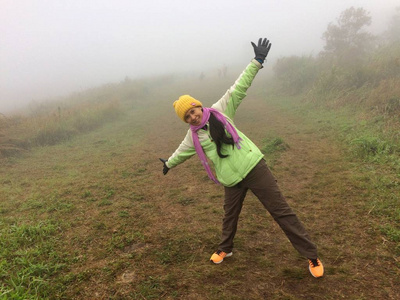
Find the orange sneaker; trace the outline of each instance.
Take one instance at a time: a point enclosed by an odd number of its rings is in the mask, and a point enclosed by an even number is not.
[[[228,253],[224,252],[225,251],[218,250],[211,256],[210,261],[211,261],[216,264],[217,264],[221,263],[224,259],[225,257],[229,257],[233,255],[233,253],[232,252]]]
[[[316,259],[309,259],[309,270],[313,277],[314,276],[315,278],[319,278],[323,276],[324,272],[324,268],[322,263],[318,258]]]

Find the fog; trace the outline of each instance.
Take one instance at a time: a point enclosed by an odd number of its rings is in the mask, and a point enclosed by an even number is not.
[[[107,83],[121,81],[127,76],[132,79],[179,72],[201,71],[227,65],[245,64],[254,56],[250,42],[262,37],[268,37],[273,45],[268,59],[270,64],[280,57],[289,55],[318,54],[324,46],[321,36],[330,22],[335,22],[341,12],[350,7],[362,7],[372,15],[371,32],[377,34],[385,30],[396,6],[400,5],[399,0],[309,0],[305,1],[285,0],[207,0],[197,1],[175,0],[67,0],[0,0],[0,112],[4,113],[18,108],[34,100],[43,100],[68,94]]]

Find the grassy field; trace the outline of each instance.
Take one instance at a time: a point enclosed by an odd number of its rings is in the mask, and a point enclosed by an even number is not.
[[[268,92],[265,77],[259,75],[236,115],[236,123],[263,151],[284,194],[317,245],[326,269],[325,277],[318,280],[309,275],[307,261],[294,250],[281,230],[250,192],[245,201],[235,242],[234,255],[219,265],[210,264],[209,258],[219,243],[223,213],[223,188],[211,183],[196,156],[163,176],[159,157],[168,158],[183,138],[187,128],[175,115],[171,103],[180,94],[189,93],[210,105],[224,93],[231,83],[231,79],[180,80],[168,79],[166,85],[142,86],[139,92],[128,87],[117,88],[122,113],[89,131],[79,132],[59,143],[35,147],[0,159],[0,299],[396,299],[400,293],[400,174],[398,151],[386,151],[382,145],[389,142],[389,132],[351,112],[325,110],[289,97],[279,97]],[[374,145],[380,149],[372,151]]]

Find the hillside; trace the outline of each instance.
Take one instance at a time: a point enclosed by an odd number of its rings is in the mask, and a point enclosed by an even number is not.
[[[181,141],[188,127],[175,116],[171,103],[179,94],[190,93],[208,105],[225,92],[234,78],[161,78],[159,82],[149,81],[125,83],[106,88],[108,95],[97,101],[116,101],[118,109],[113,117],[87,130],[77,131],[56,143],[26,144],[25,150],[1,158],[0,181],[0,237],[0,296],[5,299],[321,299],[395,299],[400,292],[399,164],[395,153],[386,160],[360,155],[358,145],[349,143],[365,128],[351,112],[325,110],[300,101],[295,97],[283,97],[269,91],[265,74],[260,74],[248,92],[248,96],[239,109],[235,122],[258,146],[266,151],[266,157],[283,192],[316,243],[326,268],[326,276],[318,281],[309,275],[306,260],[297,254],[276,224],[253,195],[247,195],[242,213],[233,256],[219,265],[212,265],[208,260],[218,244],[222,217],[223,189],[209,181],[197,157],[163,175],[159,157],[167,158]],[[279,151],[267,149],[268,142],[277,137],[289,146]],[[57,104],[49,114],[58,113]],[[19,138],[27,142],[26,133]],[[8,130],[13,138],[18,134]],[[92,98],[86,103],[97,103]]]

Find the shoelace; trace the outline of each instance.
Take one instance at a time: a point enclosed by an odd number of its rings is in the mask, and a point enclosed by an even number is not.
[[[219,255],[224,252],[222,250],[218,250],[217,249],[216,254]]]
[[[318,260],[316,259],[309,259],[309,260],[311,263],[313,267],[315,267],[319,266]]]

